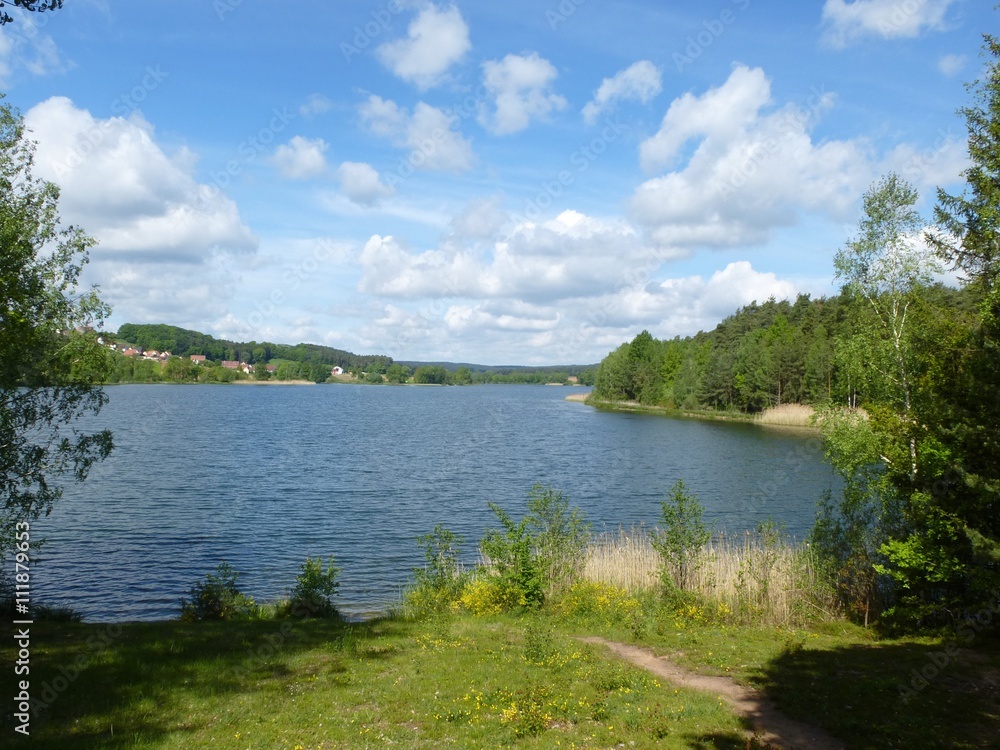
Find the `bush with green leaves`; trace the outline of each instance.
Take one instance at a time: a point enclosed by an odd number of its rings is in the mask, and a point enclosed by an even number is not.
[[[537,483],[531,489],[527,503],[529,514],[527,518],[537,563],[544,583],[546,598],[556,598],[567,590],[582,577],[587,545],[590,539],[590,525],[577,507],[570,507],[568,498],[561,492]]]
[[[501,523],[503,530],[488,529],[480,544],[481,553],[488,562],[488,575],[497,580],[504,589],[516,591],[519,606],[536,607],[542,605],[544,598],[544,586],[543,573],[533,547],[534,538],[530,531],[532,521],[530,517],[526,517],[517,522],[501,507],[491,502],[489,506]]]
[[[335,565],[333,556],[329,556],[325,567],[320,557],[306,559],[302,565],[288,603],[288,610],[291,615],[297,617],[313,617],[322,618],[337,617],[338,613],[333,601],[340,584],[338,580],[340,569]]]
[[[486,574],[498,582],[502,590],[516,592],[516,599],[520,606],[534,607],[542,604],[546,597],[554,598],[566,591],[581,577],[591,530],[580,509],[569,506],[569,500],[562,492],[537,484],[531,488],[527,502],[528,514],[518,522],[495,503],[488,504],[504,528],[487,530],[479,549],[488,562]]]
[[[703,510],[697,495],[690,493],[682,480],[678,480],[670,489],[668,499],[661,502],[661,528],[651,533],[651,544],[661,559],[660,576],[665,592],[674,589],[689,590],[693,587],[695,573],[701,565],[705,546],[710,538],[710,532],[702,520]]]
[[[431,532],[417,537],[417,544],[424,553],[425,561],[424,567],[414,569],[415,584],[406,592],[405,605],[410,614],[420,616],[436,613],[444,610],[459,599],[464,585],[468,578],[460,568],[459,559],[463,538],[451,531],[441,524],[437,524]]]
[[[255,601],[238,590],[237,583],[239,575],[228,562],[223,561],[219,564],[214,573],[210,573],[193,585],[189,592],[189,598],[181,598],[181,620],[187,622],[206,620],[224,620],[245,619],[251,617],[255,610]]]

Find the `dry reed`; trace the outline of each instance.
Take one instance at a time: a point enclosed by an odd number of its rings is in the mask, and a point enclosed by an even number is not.
[[[754,422],[763,425],[798,427],[809,427],[814,425],[813,418],[815,411],[811,406],[800,404],[784,404],[766,409],[755,416]]]
[[[765,533],[747,532],[734,536],[716,535],[703,550],[693,574],[692,592],[707,599],[725,604],[738,621],[752,623],[787,624],[801,620],[807,612],[831,608],[808,548]],[[588,549],[584,572],[584,580],[612,584],[633,593],[656,589],[660,584],[660,558],[651,545],[648,532],[642,527],[596,537]]]

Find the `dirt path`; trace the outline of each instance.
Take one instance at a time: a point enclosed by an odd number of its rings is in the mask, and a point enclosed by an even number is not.
[[[755,729],[757,738],[782,750],[844,750],[843,743],[826,734],[823,730],[789,719],[779,712],[772,702],[757,691],[739,684],[727,677],[697,674],[681,667],[665,657],[660,657],[645,649],[594,637],[580,638],[585,643],[604,645],[619,656],[678,686],[711,692],[721,696],[750,721]]]

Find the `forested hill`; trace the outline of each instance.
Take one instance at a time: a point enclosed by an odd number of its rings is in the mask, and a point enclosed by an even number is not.
[[[814,299],[802,294],[793,303],[771,299],[762,304],[752,303],[723,320],[714,330],[683,338],[656,340],[646,330],[611,353],[600,364],[596,378],[594,395],[600,399],[636,401],[643,404],[689,409],[707,408],[753,412],[784,403],[818,403],[830,401],[853,405],[866,380],[865,373],[848,364],[860,358],[847,356],[856,342],[853,317],[848,314],[848,301],[842,296]],[[923,298],[936,305],[970,311],[975,308],[974,294],[969,288],[959,290],[937,285],[924,289]]]
[[[347,370],[363,370],[373,363],[385,366],[392,364],[392,358],[384,355],[360,355],[331,347],[302,343],[294,345],[278,344],[267,342],[237,342],[216,338],[204,333],[164,324],[136,324],[126,323],[119,328],[116,336],[118,340],[146,350],[168,351],[175,356],[204,355],[213,361],[232,360],[251,364],[268,362],[273,359],[286,360],[302,363],[339,366]]]

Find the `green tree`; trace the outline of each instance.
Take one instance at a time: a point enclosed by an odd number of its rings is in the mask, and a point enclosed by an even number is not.
[[[333,599],[339,588],[338,576],[341,570],[335,564],[333,556],[329,556],[324,567],[323,561],[320,557],[308,558],[304,561],[296,578],[296,582],[290,594],[288,605],[290,614],[297,617],[308,617],[325,618],[334,617],[338,615]]]
[[[911,307],[916,303],[922,288],[930,284],[934,273],[942,269],[918,239],[924,222],[914,208],[918,197],[916,190],[895,174],[889,173],[863,196],[863,212],[859,236],[838,252],[834,260],[837,276],[845,281],[846,290],[855,302],[855,315],[859,325],[859,335],[868,346],[866,365],[876,377],[877,399],[890,407],[899,420],[898,426],[906,435],[908,462],[907,470],[912,481],[918,474],[917,426],[913,417],[914,401],[914,382],[917,354],[913,346]],[[893,460],[883,454],[884,462]]]
[[[75,427],[78,418],[87,413],[98,413],[107,399],[97,384],[106,382],[113,369],[109,351],[97,344],[93,328],[99,328],[109,311],[93,290],[81,291],[78,287],[79,275],[95,242],[77,227],[62,227],[58,215],[59,188],[32,175],[33,145],[27,140],[21,116],[0,100],[0,299],[4,299],[0,311],[0,558],[11,545],[14,525],[48,514],[62,492],[57,478],[68,475],[83,481],[94,463],[108,456],[113,446],[110,431],[84,432]]]
[[[447,381],[447,372],[443,366],[433,365],[426,365],[417,368],[413,376],[414,382],[420,384],[445,384]]]
[[[411,373],[410,368],[406,366],[395,363],[388,367],[386,373],[386,377],[389,382],[401,384],[405,383],[409,380]]]
[[[812,403],[829,402],[833,399],[834,350],[829,338],[827,328],[820,323],[813,331],[811,340],[809,343],[804,362],[803,388],[805,398]]]
[[[480,551],[488,563],[488,569],[503,589],[513,594],[512,600],[521,606],[536,607],[542,605],[544,598],[544,585],[543,574],[534,550],[534,541],[531,532],[531,519],[527,516],[517,522],[500,506],[491,502],[489,506],[501,524],[504,530],[488,529],[480,542]]]
[[[582,575],[586,549],[590,536],[590,526],[583,514],[577,507],[570,507],[568,498],[560,491],[537,484],[531,489],[527,503],[528,513],[528,526],[532,533],[533,546],[548,597],[554,597],[565,591]]]
[[[995,605],[1000,587],[1000,397],[1000,291],[996,282],[1000,276],[1000,39],[984,34],[983,54],[986,60],[983,75],[968,87],[973,101],[958,112],[966,119],[970,165],[965,171],[966,191],[955,197],[939,189],[935,217],[938,229],[927,236],[942,258],[964,273],[969,287],[980,300],[978,313],[967,320],[936,320],[925,336],[925,349],[931,362],[927,375],[931,392],[920,415],[923,429],[935,440],[934,471],[926,472],[915,495],[914,513],[920,523],[915,534],[892,545],[888,550],[893,564],[888,572],[908,586],[906,603],[912,611],[961,611]]]
[[[661,518],[662,528],[651,533],[651,543],[661,559],[661,580],[666,590],[679,589],[683,591],[690,590],[694,583],[694,576],[700,565],[705,546],[710,538],[710,533],[702,519],[703,511],[698,497],[688,491],[683,480],[678,480],[670,489],[668,499],[661,502]]]

